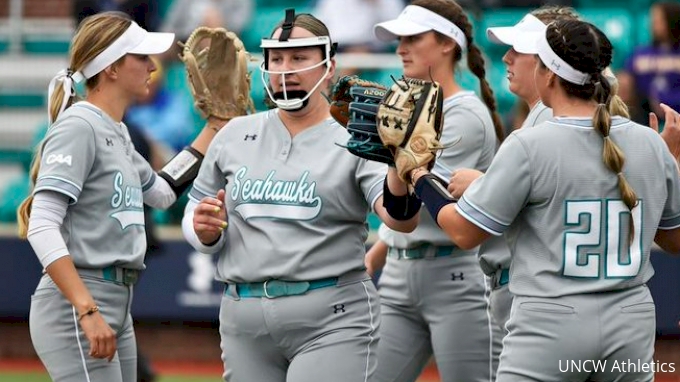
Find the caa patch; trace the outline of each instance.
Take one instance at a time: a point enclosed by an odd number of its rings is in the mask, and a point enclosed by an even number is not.
[[[51,164],[55,163],[66,164],[69,166],[73,165],[72,164],[72,155],[52,154],[48,156],[46,160],[46,164]]]

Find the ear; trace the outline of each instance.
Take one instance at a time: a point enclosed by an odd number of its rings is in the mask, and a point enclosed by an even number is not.
[[[118,74],[116,65],[111,65],[106,68],[103,71],[107,76],[113,79],[117,79]]]
[[[551,71],[547,71],[549,72],[546,78],[546,85],[549,87],[553,87],[557,85],[558,81],[557,76],[554,72]]]
[[[442,47],[442,51],[444,54],[448,54],[452,52],[457,44],[453,39],[447,38],[441,43]]]
[[[326,80],[331,80],[334,78],[336,70],[336,60],[333,58],[332,57],[330,61],[331,65],[331,66],[328,73],[326,77]]]

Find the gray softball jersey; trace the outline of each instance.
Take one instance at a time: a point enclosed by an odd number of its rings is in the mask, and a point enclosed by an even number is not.
[[[48,130],[42,148],[41,162],[34,193],[49,190],[65,194],[72,201],[61,228],[61,233],[76,267],[98,269],[113,265],[133,269],[142,269],[146,245],[143,206],[143,190],[148,189],[156,179],[156,175],[148,163],[135,150],[125,124],[116,122],[98,108],[88,102],[78,102],[65,110]]]
[[[617,176],[605,167],[602,158],[603,137],[593,128],[591,118],[556,118],[531,129],[522,129],[511,134],[503,145],[485,176],[474,182],[456,205],[463,217],[494,235],[506,233],[513,258],[510,270],[510,290],[514,295],[549,297],[624,289],[643,284],[654,274],[649,258],[656,229],[669,229],[680,226],[680,184],[677,165],[664,142],[654,130],[619,117],[613,117],[610,138],[625,152],[626,160],[623,173],[637,194],[640,203],[632,212],[635,229],[630,250],[626,249],[628,237],[627,220],[620,217],[630,214],[621,199]]]
[[[485,274],[492,275],[496,272],[502,269],[509,269],[511,261],[511,255],[504,236],[500,237],[491,237],[481,244],[479,251],[479,258],[480,265]],[[531,109],[521,127],[522,128],[533,127],[552,118],[552,109],[547,107],[540,100]]]
[[[454,170],[461,168],[473,168],[485,172],[491,163],[498,144],[493,124],[488,109],[478,97],[472,91],[464,91],[447,98],[444,102],[444,127],[440,141],[447,148],[438,155],[432,172],[447,183]],[[437,246],[451,246],[451,240],[440,228],[424,207],[420,212],[420,222],[415,230],[409,234],[397,232],[386,227],[380,230],[382,240],[390,247],[403,248],[412,248],[425,243]]]
[[[228,225],[226,240],[218,261],[217,278],[222,281],[234,283],[263,281],[272,278],[294,281],[310,280],[339,276],[349,271],[364,269],[365,244],[368,234],[367,215],[382,191],[387,168],[385,164],[360,159],[343,148],[350,136],[345,129],[330,118],[297,134],[292,138],[278,115],[278,109],[234,119],[217,134],[210,146],[189,195],[192,200],[198,202],[205,196],[214,197],[219,189],[225,188]]]

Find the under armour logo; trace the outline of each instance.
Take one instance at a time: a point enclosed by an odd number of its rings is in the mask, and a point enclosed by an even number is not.
[[[244,141],[251,140],[256,140],[257,136],[256,134],[252,135],[250,135],[246,134],[244,138]]]
[[[109,146],[113,146],[113,140],[108,138],[105,138],[106,142],[106,145]]]
[[[334,312],[332,313],[336,314],[340,312],[345,313],[345,304],[336,304],[333,306]]]
[[[451,280],[455,281],[458,280],[464,280],[464,274],[465,273],[461,272],[457,274],[456,273],[452,273],[451,276]]]
[[[553,59],[551,63],[551,66],[555,67],[556,70],[559,70],[561,65],[558,63]]]

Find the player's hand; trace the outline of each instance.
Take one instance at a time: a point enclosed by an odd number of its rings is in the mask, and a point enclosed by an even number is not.
[[[459,199],[472,182],[476,179],[483,175],[483,173],[477,170],[471,169],[458,169],[453,172],[448,184],[447,189],[455,199]]]
[[[663,130],[660,135],[663,138],[671,152],[677,160],[680,155],[680,114],[665,104],[661,103],[660,106],[664,113],[665,117],[665,125]],[[649,113],[649,126],[658,132],[659,130],[659,126],[658,119],[655,113]]]
[[[223,231],[227,226],[226,216],[225,193],[224,189],[218,191],[216,198],[208,197],[203,198],[194,210],[193,225],[195,231],[200,241],[204,244],[210,244],[216,242],[219,238]]]
[[[383,268],[386,262],[386,259],[388,247],[383,241],[379,240],[374,243],[366,254],[365,259],[365,265],[367,269],[367,273],[372,277],[374,277],[376,273]]]
[[[116,334],[112,328],[107,324],[103,317],[99,312],[97,312],[83,316],[80,320],[80,325],[84,333],[90,344],[90,348],[89,355],[94,358],[106,359],[110,362],[114,357],[117,351]]]

